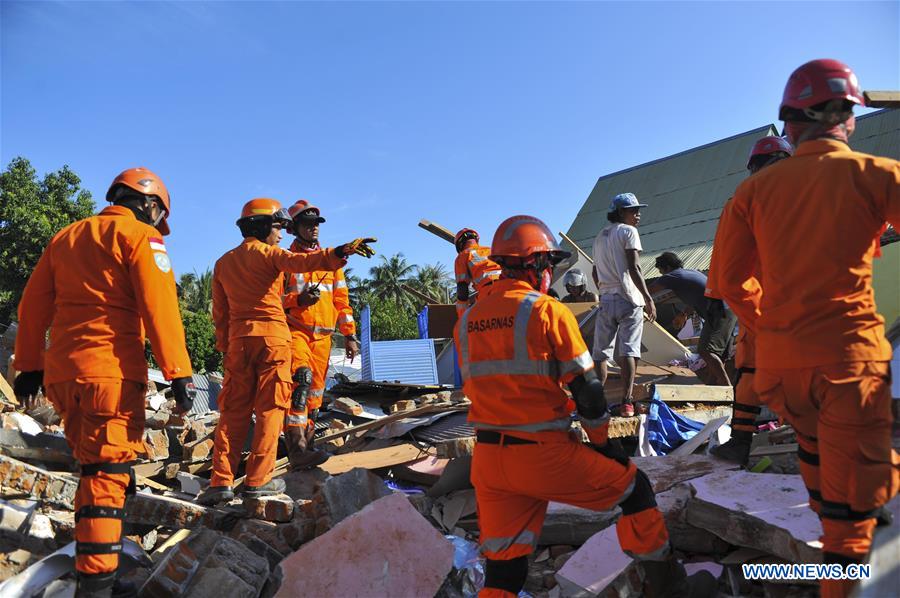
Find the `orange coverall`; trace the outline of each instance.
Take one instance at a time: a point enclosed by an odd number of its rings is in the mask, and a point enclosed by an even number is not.
[[[732,214],[719,247],[719,291],[739,317],[757,336],[757,370],[755,386],[763,401],[797,430],[804,478],[814,505],[819,502],[826,562],[861,561],[869,551],[878,510],[896,494],[900,480],[897,455],[891,447],[890,347],[885,338],[883,318],[877,314],[872,286],[872,259],[878,244],[876,237],[886,221],[900,227],[900,162],[851,151],[845,143],[827,138],[802,142],[793,157],[771,166],[743,182],[734,196]],[[850,592],[852,582],[825,580],[821,584],[823,596],[843,596]],[[758,259],[761,272],[762,295],[758,308],[747,285]]]
[[[216,428],[211,487],[230,486],[233,482],[248,431],[252,412],[256,415],[255,431],[246,468],[246,486],[259,487],[270,480],[276,456],[278,439],[290,401],[291,384],[291,336],[282,306],[283,272],[295,272],[338,269],[346,263],[330,249],[308,253],[294,253],[252,238],[246,238],[241,245],[223,255],[216,263],[213,276],[213,318],[216,329],[216,347],[225,353],[223,387],[219,397],[220,420]]]
[[[735,365],[741,373],[735,392],[731,425],[735,431],[756,432],[755,420],[761,411],[761,401],[754,388],[756,362],[755,357],[755,339],[753,333],[741,322],[739,328],[735,356]],[[728,221],[731,217],[732,200],[725,204],[720,217],[711,258],[705,295],[712,298],[723,299],[718,289],[720,268],[718,262],[718,247],[723,243],[721,233],[730,229]],[[751,277],[746,280],[744,284],[748,299],[753,301],[758,308],[762,292],[759,280],[760,276],[757,264]],[[801,469],[805,466],[801,461]]]
[[[626,466],[589,448],[569,432],[570,421],[564,385],[595,367],[572,312],[562,304],[533,290],[526,282],[503,278],[488,287],[477,303],[465,312],[457,324],[455,334],[466,395],[473,401],[468,416],[478,432],[499,432],[503,439],[500,444],[476,443],[471,476],[476,492],[482,551],[488,559],[508,560],[532,553],[538,540],[549,501],[557,501],[599,511],[610,509],[632,495],[638,468],[629,461]],[[622,517],[616,525],[621,548],[636,558],[663,560],[669,551],[667,531],[660,511],[654,506]],[[600,422],[588,422],[586,429],[594,442],[604,442],[608,425],[608,415]],[[504,596],[512,594],[487,587],[480,596]],[[509,439],[532,440],[533,444],[509,443]]]
[[[488,257],[491,251],[490,247],[475,245],[458,253],[454,265],[455,274],[457,283],[463,283],[474,286],[475,291],[479,294],[492,283],[500,277],[500,267]],[[470,304],[469,300],[462,301],[457,299],[457,311],[460,315]]]
[[[155,356],[166,379],[192,375],[178,304],[174,277],[162,237],[156,229],[137,220],[130,209],[112,205],[94,216],[65,227],[51,240],[28,281],[18,308],[19,327],[15,350],[15,368],[20,371],[44,370],[47,396],[62,417],[67,440],[82,468],[75,504],[76,570],[86,574],[109,573],[118,567],[126,495],[134,490],[131,467],[138,453],[143,452],[144,410],[147,370],[144,352],[146,330]],[[50,328],[50,342],[45,351],[45,332]]]
[[[296,411],[290,407],[285,422],[285,426],[302,426],[313,425],[307,419],[307,411],[320,408],[322,404],[331,349],[331,337],[337,327],[344,336],[354,335],[356,331],[355,323],[349,300],[349,292],[343,270],[339,268],[335,270],[326,270],[304,273],[286,274],[285,293],[283,297],[283,304],[291,334],[291,373],[302,367],[309,367],[313,374],[312,382],[308,395],[306,411]],[[297,298],[305,289],[317,287],[321,295],[319,301],[310,306],[298,306]],[[297,253],[310,253],[294,241],[290,250]]]

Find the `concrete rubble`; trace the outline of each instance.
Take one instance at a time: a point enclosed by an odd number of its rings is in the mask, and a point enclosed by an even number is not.
[[[217,412],[176,416],[173,403],[154,387],[148,391],[145,407],[144,453],[136,466],[138,492],[126,502],[125,527],[129,568],[122,573],[139,588],[140,597],[175,596],[230,598],[285,596],[472,596],[483,582],[483,561],[477,557],[478,515],[470,475],[474,436],[463,420],[469,403],[463,392],[446,388],[343,382],[317,427],[317,446],[333,454],[322,466],[306,471],[289,471],[282,445],[274,474],[286,482],[285,494],[210,507],[197,505],[196,498],[209,484]],[[631,457],[650,477],[669,530],[672,549],[693,568],[709,569],[720,581],[720,596],[740,595],[807,596],[811,587],[752,583],[739,576],[742,562],[814,562],[821,558],[818,521],[806,505],[806,492],[797,472],[795,438],[789,427],[758,434],[750,466],[769,459],[764,473],[750,473],[706,454],[706,445],[729,437],[721,416],[729,414],[728,405],[700,388],[681,392],[675,384],[665,387],[675,409],[712,424],[672,456]],[[65,441],[59,418],[48,401],[40,398],[28,407],[3,402],[0,396],[0,584],[0,593],[15,587],[18,595],[62,595],[73,588],[74,506],[80,466]],[[562,596],[640,596],[643,574],[619,548],[614,526],[621,513],[617,507],[602,513],[550,502],[536,550],[531,554],[525,591],[535,598]],[[629,454],[638,454],[643,419],[612,418],[610,430]],[[873,596],[893,580],[889,577],[866,589]],[[885,540],[880,559],[895,545],[896,534]],[[677,403],[681,395],[693,397],[692,402]]]

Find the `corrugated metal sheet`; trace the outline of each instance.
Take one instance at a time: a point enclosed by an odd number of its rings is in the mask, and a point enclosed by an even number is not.
[[[854,150],[874,155],[888,157],[900,161],[900,110],[881,110],[857,118],[854,135],[850,139],[850,145]]]
[[[663,250],[670,246],[673,234],[677,245],[688,245],[712,240],[721,208],[741,181],[747,176],[746,167],[747,157],[754,142],[761,137],[778,132],[773,125],[768,125],[744,133],[671,156],[605,176],[601,176],[567,233],[580,247],[590,254],[593,240],[598,232],[608,224],[606,217],[609,202],[615,194],[628,191],[635,193],[642,202],[650,205],[642,211],[641,236],[645,251]],[[657,235],[666,235],[657,241],[652,238]]]
[[[402,382],[408,384],[438,384],[438,376],[433,339],[423,339],[392,341],[371,341],[371,316],[369,307],[365,305],[360,316],[360,327],[362,350],[362,379],[372,381]]]
[[[617,193],[629,191],[635,193],[642,202],[650,205],[642,211],[640,234],[643,248],[641,264],[645,277],[650,278],[660,275],[655,266],[655,257],[665,251],[672,251],[678,254],[689,269],[708,270],[719,215],[723,206],[746,175],[746,160],[753,143],[762,136],[780,133],[773,125],[768,125],[748,132],[609,175],[600,178],[566,234],[590,255],[593,241],[598,232],[607,224],[606,213],[610,199]],[[900,110],[882,110],[859,117],[851,143],[854,150],[900,160]],[[559,276],[577,263],[573,258],[556,271]],[[586,262],[583,258],[577,261],[580,268]]]
[[[211,381],[207,376],[198,374],[193,374],[192,378],[196,389],[196,394],[194,402],[194,406],[189,413],[193,415],[203,415],[212,410],[217,410],[217,398],[221,388],[219,383]],[[161,371],[154,369],[148,369],[148,379],[159,385],[170,386],[170,382],[165,379]]]

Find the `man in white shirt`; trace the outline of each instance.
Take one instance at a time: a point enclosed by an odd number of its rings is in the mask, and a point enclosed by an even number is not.
[[[595,322],[593,353],[601,381],[605,383],[607,376],[607,360],[614,357],[620,367],[623,384],[623,401],[620,413],[624,416],[634,416],[632,394],[636,362],[641,357],[641,340],[644,316],[651,321],[656,318],[656,309],[641,272],[638,260],[642,248],[637,228],[640,218],[640,208],[644,207],[632,193],[622,193],[614,197],[609,207],[607,217],[610,224],[600,231],[593,244],[594,269],[593,274],[600,296],[601,307]]]

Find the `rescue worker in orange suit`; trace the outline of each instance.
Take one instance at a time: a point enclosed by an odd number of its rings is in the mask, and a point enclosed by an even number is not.
[[[243,243],[222,256],[215,265],[213,276],[213,318],[216,329],[216,346],[224,355],[224,382],[219,398],[220,419],[215,432],[213,470],[210,485],[198,498],[198,502],[207,505],[234,499],[232,487],[253,414],[256,419],[243,492],[244,498],[254,498],[281,493],[285,487],[284,480],[272,478],[278,442],[291,396],[291,336],[282,306],[283,272],[310,272],[318,270],[335,270],[344,265],[348,256],[355,253],[369,257],[375,253],[369,246],[376,239],[364,238],[333,248],[304,253],[294,253],[278,247],[282,229],[293,227],[288,213],[275,199],[259,198],[246,203],[237,224],[244,238]]]
[[[570,309],[547,296],[553,266],[566,257],[544,222],[529,216],[513,216],[502,223],[494,236],[490,257],[502,267],[502,275],[458,321],[455,334],[465,392],[472,402],[468,418],[477,431],[471,478],[475,488],[479,517],[481,550],[487,559],[483,597],[516,597],[527,577],[527,559],[538,541],[549,500],[600,511],[620,506],[623,514],[616,527],[621,548],[643,564],[648,584],[643,596],[680,596],[700,591],[700,579],[686,579],[684,568],[673,559],[663,516],[658,509],[650,480],[620,451],[607,442],[609,415],[602,385],[596,375],[592,359]],[[591,443],[585,445],[571,433],[565,386],[571,391],[582,425]],[[715,587],[711,574],[705,581]]]
[[[810,496],[810,505],[822,519],[824,562],[845,565],[862,561],[868,554],[877,519],[898,488],[898,458],[891,445],[890,346],[885,339],[883,318],[877,313],[872,286],[872,260],[879,243],[877,236],[886,221],[900,228],[900,161],[853,152],[847,142],[855,127],[852,106],[865,104],[856,77],[847,65],[835,60],[814,60],[794,70],[787,83],[779,112],[789,141],[796,147],[794,155],[743,181],[733,197],[727,230],[721,230],[722,243],[718,245],[718,291],[756,337],[756,372],[754,384],[762,402],[793,426],[798,437],[801,472]],[[849,595],[855,582],[847,580],[821,580],[821,593],[825,598]],[[751,282],[759,266],[761,295],[758,299]]]
[[[753,387],[755,375],[755,338],[746,326],[739,324],[739,329],[735,357],[735,365],[738,369],[739,375],[736,385],[731,425],[732,431],[731,438],[725,443],[712,448],[710,452],[717,457],[745,466],[748,462],[753,434],[756,430],[755,420],[761,411],[761,402]],[[792,155],[794,149],[786,139],[776,136],[767,136],[757,141],[752,148],[747,166],[751,175],[771,165]],[[718,232],[727,229],[732,204],[729,200],[724,207],[719,220],[719,225],[714,243],[705,296],[717,299],[722,298],[716,289],[718,271],[716,246],[722,242]],[[757,268],[748,282],[758,302],[759,292],[759,275]]]
[[[346,279],[342,268],[301,273],[287,273],[283,303],[291,336],[291,367],[294,385],[290,408],[285,419],[285,435],[291,466],[296,469],[304,469],[321,464],[328,458],[328,454],[313,448],[316,417],[322,404],[331,349],[331,337],[337,327],[346,340],[346,356],[352,361],[360,351]],[[288,209],[295,237],[290,249],[297,253],[309,253],[320,249],[318,238],[319,224],[326,222],[317,207],[304,200],[299,200]]]
[[[477,297],[482,291],[499,278],[500,274],[500,267],[489,258],[490,248],[479,245],[479,234],[472,229],[464,228],[456,234],[454,242],[458,254],[454,264],[455,275],[457,286],[457,313],[461,314]]]
[[[61,416],[68,442],[82,470],[75,502],[75,519],[77,596],[111,596],[122,546],[122,522],[126,497],[134,492],[133,464],[143,445],[145,391],[147,387],[147,367],[144,355],[145,331],[164,377],[171,382],[178,408],[182,413],[191,409],[193,401],[192,371],[178,307],[174,275],[162,236],[169,234],[170,197],[160,177],[145,168],[131,168],[115,178],[105,197],[113,204],[94,216],[71,224],[54,235],[27,282],[18,310],[19,326],[15,350],[15,368],[21,372],[14,381],[15,394],[22,398],[33,397],[44,384],[47,397]],[[50,328],[50,342],[45,351],[45,334]]]

